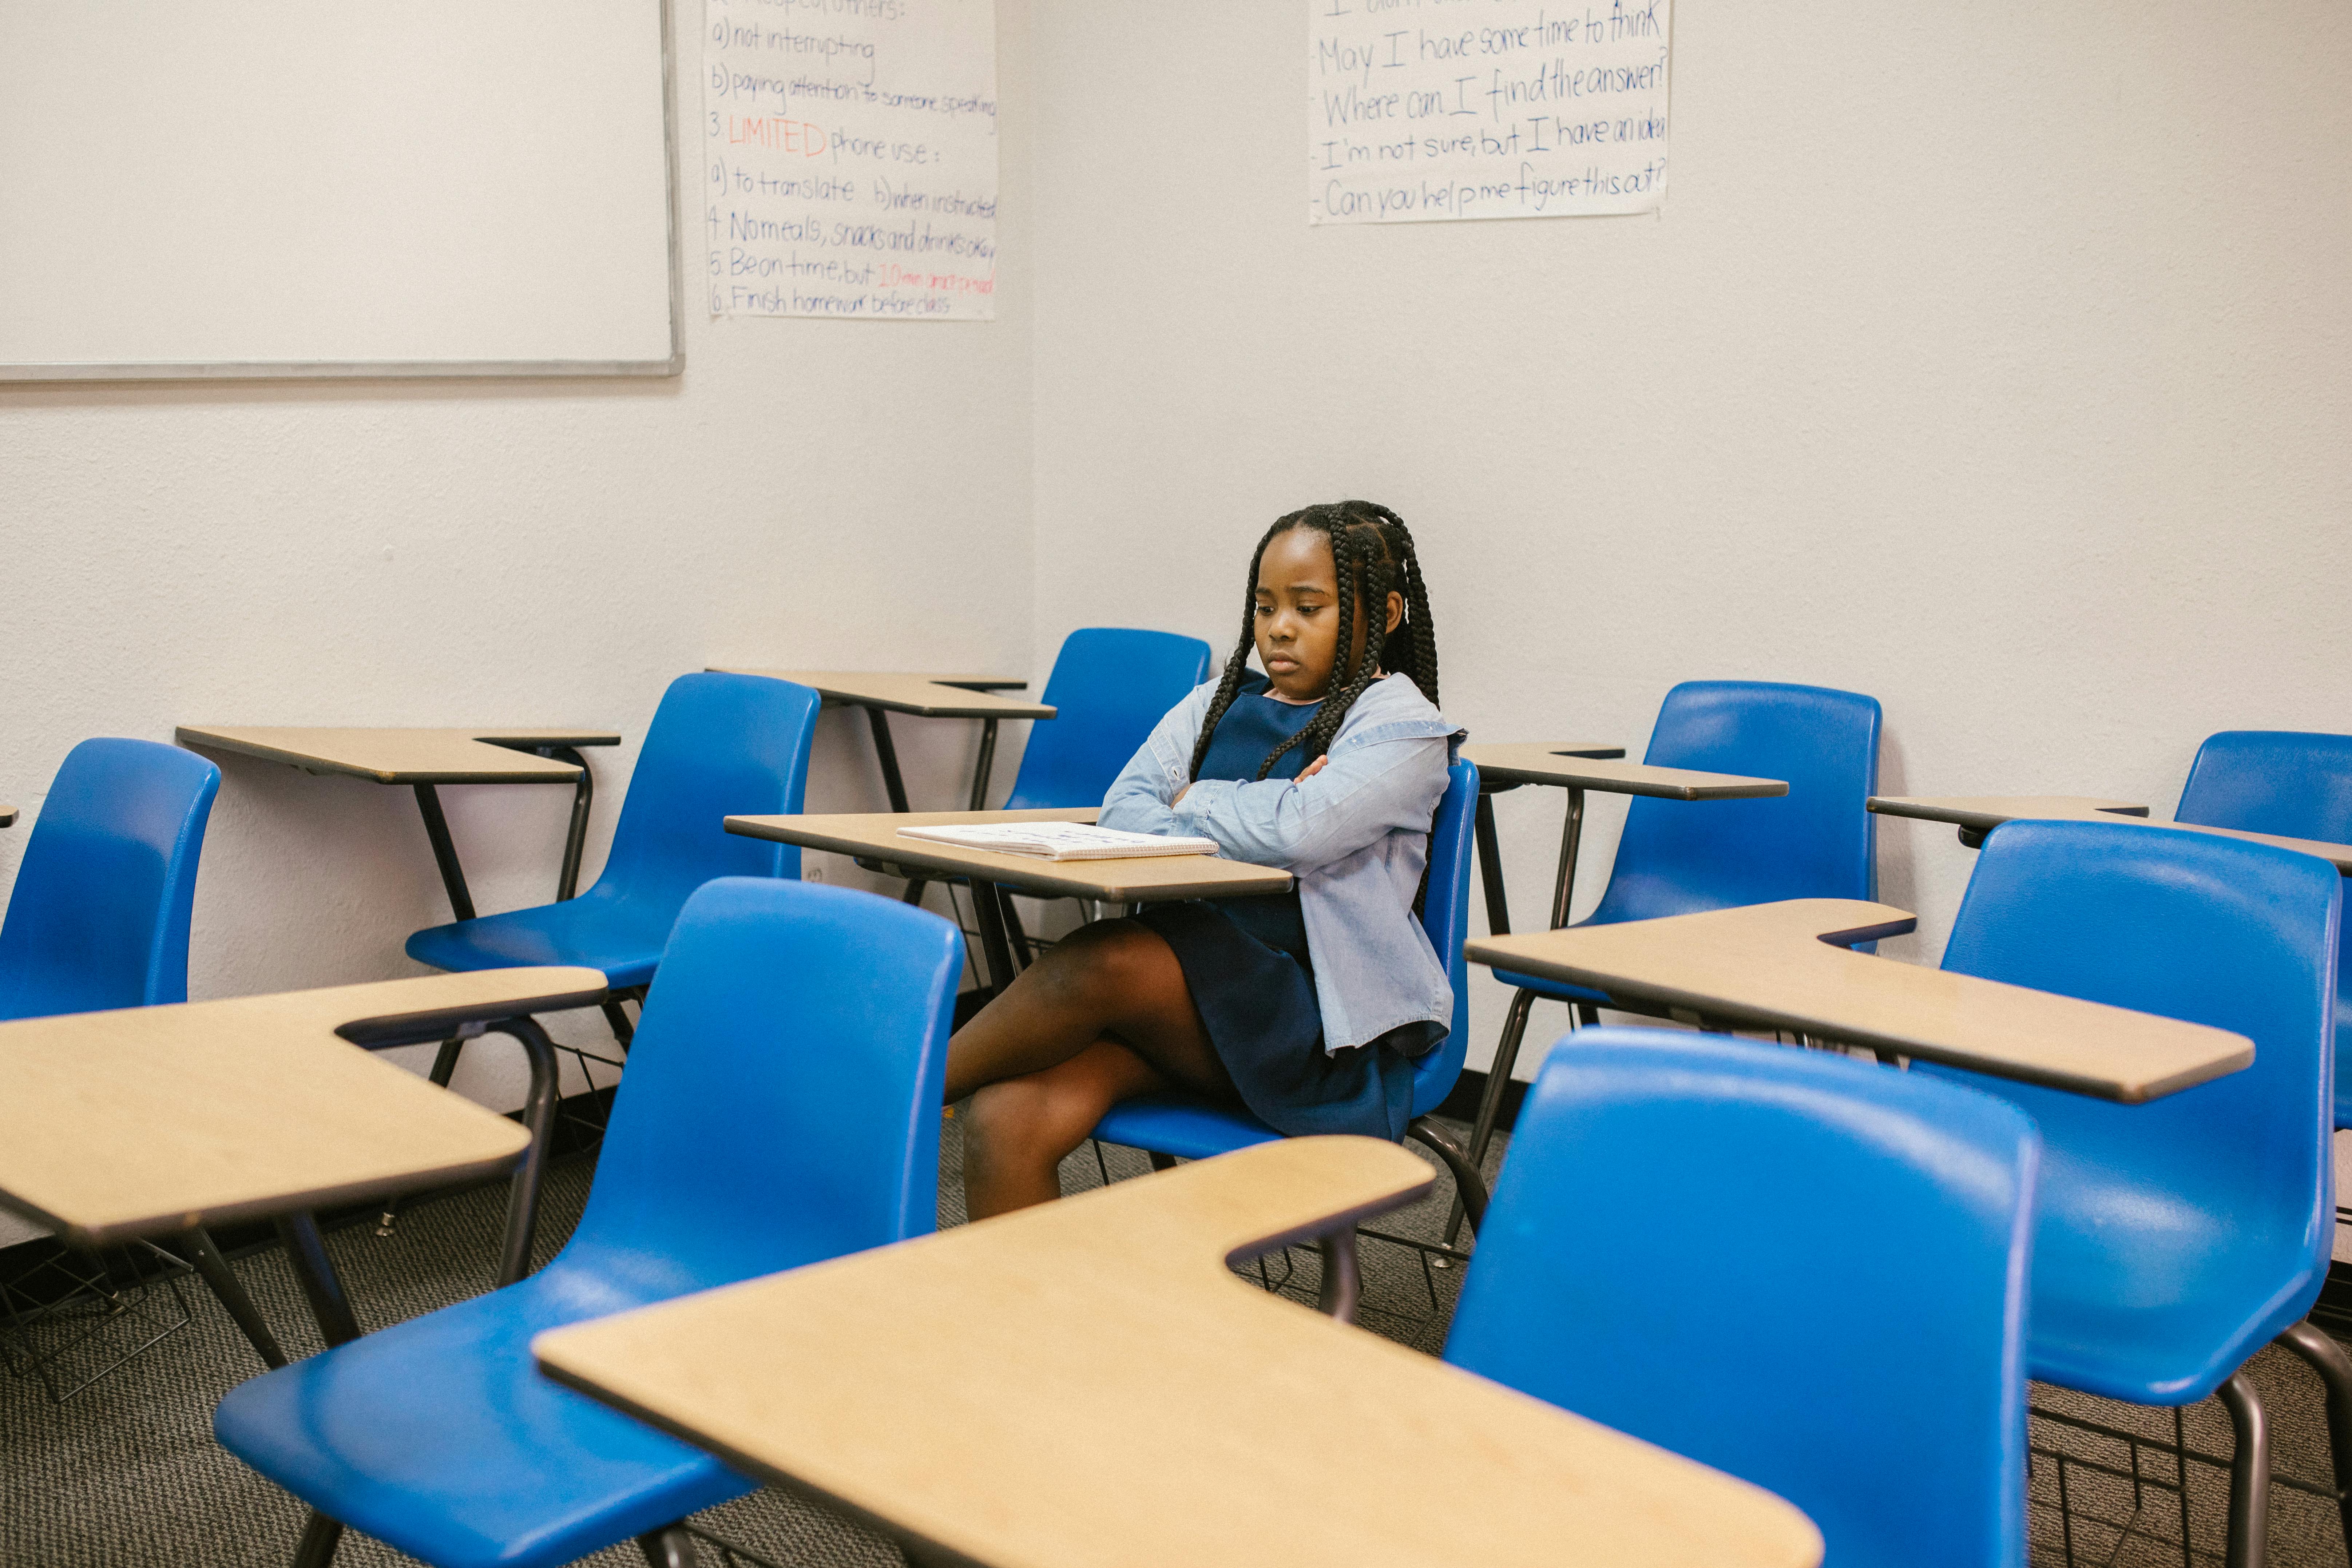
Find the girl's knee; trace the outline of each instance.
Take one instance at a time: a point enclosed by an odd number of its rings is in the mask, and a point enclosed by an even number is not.
[[[1107,1107],[1100,1091],[1086,1076],[1052,1069],[988,1085],[973,1094],[965,1131],[968,1146],[987,1160],[1057,1163],[1084,1141]]]
[[[1113,1006],[1131,996],[1150,958],[1151,945],[1162,945],[1155,933],[1133,921],[1101,921],[1083,928],[1059,942],[1039,966],[1060,992],[1072,999]]]

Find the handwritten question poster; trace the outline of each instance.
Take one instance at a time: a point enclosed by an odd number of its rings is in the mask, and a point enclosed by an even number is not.
[[[711,314],[911,320],[992,320],[998,177],[994,0],[706,0],[703,47],[707,294]]]
[[[1309,221],[1316,224],[1535,217],[1650,212],[1662,205],[1666,183],[1670,0],[1309,0]]]

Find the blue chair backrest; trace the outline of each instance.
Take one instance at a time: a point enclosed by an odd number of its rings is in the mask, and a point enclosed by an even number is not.
[[[1663,702],[1644,760],[1650,764],[1781,779],[1790,786],[1786,796],[1699,803],[1638,797],[1631,802],[1609,884],[1591,921],[1606,923],[1800,898],[1873,899],[1875,895],[1874,820],[1864,805],[1876,787],[1880,706],[1868,696],[1808,686],[1738,681],[1700,681],[1675,686]]]
[[[1996,828],[1985,840],[1943,958],[1944,969],[2231,1030],[2253,1041],[2256,1058],[2249,1068],[2147,1103],[2126,1106],[2027,1084],[1970,1077],[1969,1081],[2020,1106],[2038,1121],[2053,1154],[2042,1205],[2050,1224],[2096,1233],[2117,1204],[2151,1203],[2167,1230],[2232,1235],[2245,1255],[2271,1257],[2288,1276],[2302,1267],[2313,1296],[2324,1279],[2335,1229],[2330,1146],[2333,1008],[2341,878],[2326,861],[2269,847],[2135,824],[2017,820]]]
[[[2199,748],[2174,816],[2181,822],[2333,843],[2352,842],[2352,735],[2281,731],[2242,731],[2215,733]]]
[[[1587,1027],[1545,1059],[1520,1115],[1448,1336],[1446,1361],[1764,1487],[1802,1509],[1823,1532],[1830,1568],[2022,1568],[2024,1554],[2024,1342],[2038,1140],[2028,1118],[1992,1098],[1838,1057],[1643,1028]]]
[[[74,746],[56,775],[25,848],[0,937],[0,1020],[184,1002],[192,902],[205,830],[221,776],[215,764],[182,748],[138,740],[90,739]]]
[[[870,893],[779,879],[722,879],[698,888],[681,910],[634,1039],[583,1220],[548,1275],[626,1281],[639,1300],[782,1269],[933,1230],[945,1053],[963,945],[959,931],[937,916]]]
[[[1449,767],[1449,784],[1435,814],[1429,840],[1428,872],[1421,921],[1446,970],[1454,996],[1454,1010],[1447,1039],[1415,1060],[1412,1115],[1417,1117],[1433,1111],[1452,1091],[1461,1070],[1468,1041],[1468,972],[1465,953],[1475,812],[1479,791],[1477,769],[1466,760],[1457,760]]]
[[[822,700],[811,689],[767,677],[696,672],[673,679],[658,705],[632,774],[604,869],[586,896],[682,898],[700,883],[724,876],[796,877],[800,871],[799,848],[726,833],[722,825],[727,815],[790,815],[802,811],[815,718]]]
[[[1041,700],[1057,708],[1057,718],[1032,724],[1006,809],[1099,806],[1118,774],[1163,716],[1206,679],[1211,649],[1198,638],[1158,631],[1119,628],[1087,628],[1070,632],[1057,656]]]
[[[2333,843],[2352,843],[2352,736],[2290,731],[2222,731],[2209,738],[2198,751],[2174,816],[2181,822]],[[2352,1037],[2352,944],[2339,930],[2336,985],[2336,1027],[2339,1037]],[[2352,1082],[2337,1084],[2336,1125],[2352,1125]]]

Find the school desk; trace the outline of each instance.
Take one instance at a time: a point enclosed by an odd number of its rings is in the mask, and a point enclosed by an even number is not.
[[[2300,839],[2174,821],[2148,821],[2148,806],[2083,796],[1986,796],[1982,797],[1871,797],[1866,804],[1870,811],[1887,816],[1953,824],[1964,847],[1977,848],[1993,827],[2015,819],[2109,820],[2141,820],[2148,826],[2220,836],[2281,847],[2326,859],[2342,872],[2352,876],[2352,845]]]
[[[0,827],[12,826],[16,818],[17,811],[13,805],[0,805]]]
[[[1700,1026],[1770,1028],[2128,1103],[2157,1099],[2245,1068],[2253,1060],[2252,1042],[2226,1031],[1851,951],[1849,944],[1910,932],[1916,923],[1908,910],[1860,900],[1811,899],[1469,942],[1465,952],[1475,963],[1599,990],[1616,999],[1644,1004]]]
[[[1026,680],[971,675],[871,672],[793,671],[731,667],[711,667],[723,672],[761,676],[797,683],[818,691],[824,706],[861,708],[866,714],[891,810],[903,813],[910,809],[887,721],[888,712],[931,718],[966,718],[982,720],[982,742],[970,795],[970,809],[980,810],[984,805],[1001,721],[1009,719],[1039,721],[1055,719],[1057,710],[1049,705],[993,695],[994,689],[1025,688]]]
[[[1192,855],[1061,861],[970,848],[901,836],[901,827],[1033,821],[1093,823],[1098,807],[1008,811],[730,816],[724,820],[729,832],[845,855],[892,876],[969,879],[992,988],[1000,991],[1014,974],[999,899],[1003,890],[1048,898],[1069,897],[1121,904],[1279,893],[1289,890],[1293,880],[1287,872],[1213,856]]]
[[[833,1505],[896,1536],[915,1561],[1045,1568],[1154,1563],[1256,1568],[1471,1563],[1501,1568],[1573,1561],[1618,1568],[1811,1568],[1822,1548],[1810,1520],[1772,1494],[1267,1292],[1232,1273],[1227,1261],[1337,1231],[1425,1194],[1431,1168],[1397,1146],[1371,1139],[1319,1137],[1269,1143],[915,1240],[541,1334],[532,1349],[547,1375],[718,1455],[743,1472]]]
[[[440,784],[572,784],[575,793],[559,880],[558,900],[575,895],[593,792],[593,777],[577,747],[618,745],[619,734],[574,729],[328,729],[281,727],[183,727],[176,729],[177,742],[194,750],[240,753],[290,765],[311,774],[342,774],[388,785],[412,785],[456,920],[473,920],[476,912],[436,792]]]
[[[1476,826],[1490,932],[1507,935],[1510,924],[1488,794],[1528,784],[1563,788],[1567,796],[1567,808],[1548,928],[1566,926],[1571,904],[1587,791],[1695,802],[1781,796],[1789,793],[1786,782],[1624,762],[1624,750],[1592,742],[1468,745],[1461,753],[1479,768],[1482,790]],[[1487,1079],[1465,1152],[1474,1163],[1484,1160],[1517,1054],[1517,1039],[1487,1068]]]
[[[545,1138],[373,1055],[380,1048],[495,1030],[536,1038],[536,1055],[553,1056],[530,1015],[596,1004],[605,993],[604,976],[591,969],[547,966],[446,974],[289,993],[0,1022],[0,1201],[79,1247],[94,1247],[243,1219],[274,1217],[329,1344],[357,1335],[350,1307],[321,1246],[312,1212],[499,1173],[530,1150],[530,1166],[543,1155]],[[217,1253],[198,1237],[195,1263],[267,1362],[285,1360]],[[519,1278],[531,1241],[536,1170],[524,1169],[512,1185],[501,1279]],[[552,1100],[534,1108],[537,1122],[551,1118]]]

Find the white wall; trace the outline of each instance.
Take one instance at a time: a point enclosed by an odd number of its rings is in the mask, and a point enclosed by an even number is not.
[[[2337,0],[2023,5],[1683,0],[1675,8],[1671,190],[1660,216],[1309,228],[1305,216],[1304,9],[1297,0],[1112,1],[1039,9],[1035,20],[1037,660],[1072,626],[1120,614],[1230,643],[1250,544],[1275,514],[1346,494],[1387,501],[1414,525],[1430,574],[1447,709],[1480,739],[1614,738],[1639,751],[1664,691],[1679,679],[1741,676],[1857,688],[1885,704],[1885,793],[2099,793],[2170,806],[2198,740],[2221,727],[2352,728],[2342,585],[2352,568],[2352,11]],[[1886,951],[1933,961],[1973,859],[1946,827],[1883,822],[1881,897],[1920,911],[1922,935]],[[1498,801],[1517,925],[1543,918],[1562,804],[1557,792],[1518,791]],[[1598,898],[1622,805],[1596,799],[1579,913]],[[1505,995],[1479,980],[1471,1063],[1487,1059]],[[1565,1013],[1539,1012],[1530,1043],[1555,1037]]]
[[[0,835],[0,893],[5,893],[50,775],[72,743],[95,733],[171,740],[175,724],[583,723],[620,729],[628,744],[590,756],[599,784],[589,869],[600,863],[638,742],[668,679],[718,661],[838,668],[1025,669],[1031,639],[1028,25],[1025,0],[999,0],[1003,200],[997,320],[987,324],[688,319],[687,371],[677,381],[0,388],[1,791],[26,817]],[[401,951],[408,931],[451,918],[409,792],[227,757],[195,900],[189,991],[198,998],[420,973]],[[502,786],[442,792],[479,908],[488,912],[551,898],[570,790]],[[811,809],[884,808],[865,726],[830,712],[819,722]],[[907,721],[897,731],[912,793],[934,805],[961,799],[973,726]],[[496,1105],[520,1103],[519,1050],[495,1040],[470,1051],[458,1086]],[[698,5],[677,7],[682,149],[697,141]],[[559,1022],[558,1037],[610,1042],[593,1014]]]

